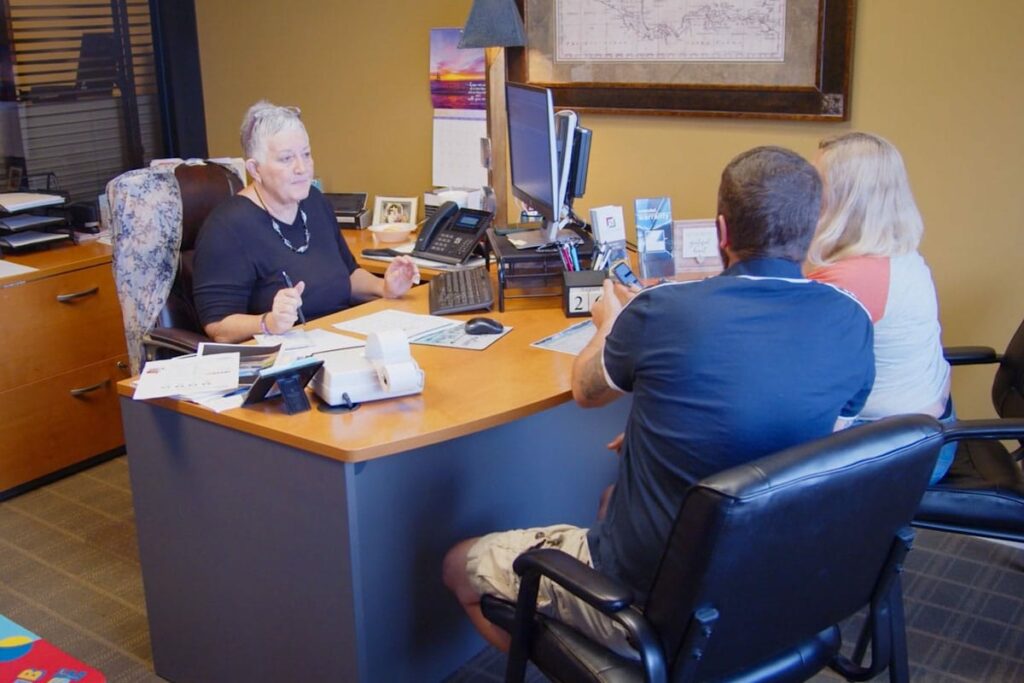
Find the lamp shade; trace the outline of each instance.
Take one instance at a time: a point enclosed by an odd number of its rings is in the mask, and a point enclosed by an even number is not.
[[[522,19],[514,0],[474,0],[458,48],[473,48],[523,46],[527,43]]]

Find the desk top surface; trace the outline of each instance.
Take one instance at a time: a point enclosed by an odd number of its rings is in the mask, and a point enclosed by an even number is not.
[[[232,409],[219,414],[187,402],[160,398],[155,403],[179,412],[342,461],[359,462],[449,440],[512,421],[571,400],[570,378],[573,356],[533,347],[529,344],[579,321],[564,316],[555,298],[544,308],[519,308],[486,314],[514,329],[482,352],[411,344],[411,352],[426,374],[424,391],[418,395],[365,403],[352,413],[325,413],[317,409],[322,402],[315,396],[311,396],[312,410],[295,415],[285,414],[278,398],[246,408]],[[416,287],[401,300],[378,300],[307,323],[310,328],[332,329],[331,324],[388,308],[418,313],[427,312],[427,285]],[[130,397],[134,391],[127,379],[117,387],[121,396]],[[463,321],[474,314],[450,316]]]
[[[383,274],[389,265],[390,261],[369,258],[362,256],[362,250],[372,248],[384,248],[402,246],[412,242],[416,236],[415,232],[405,243],[381,243],[375,237],[373,232],[367,229],[342,229],[341,233],[359,266],[372,273]],[[420,265],[419,269],[423,278],[428,279],[437,274],[439,270]]]

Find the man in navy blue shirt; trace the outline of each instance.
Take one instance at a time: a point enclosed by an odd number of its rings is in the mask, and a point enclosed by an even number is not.
[[[516,555],[532,547],[556,546],[629,585],[642,603],[646,598],[673,521],[688,487],[713,473],[825,435],[856,417],[869,393],[874,379],[873,336],[870,319],[860,303],[837,288],[803,279],[800,267],[815,229],[820,208],[821,181],[811,165],[790,150],[764,146],[739,155],[724,169],[719,190],[717,223],[725,271],[720,276],[697,282],[661,284],[630,296],[606,280],[603,297],[592,310],[597,333],[575,361],[572,378],[573,395],[580,406],[597,408],[631,392],[634,399],[622,442],[619,475],[604,516],[590,531],[565,525],[492,534],[457,545],[446,558],[445,579],[484,636],[501,648],[506,637],[479,615],[479,594],[494,593],[514,600],[519,584],[510,566]],[[635,656],[618,626],[546,580],[541,585],[540,608],[611,644],[619,653]]]

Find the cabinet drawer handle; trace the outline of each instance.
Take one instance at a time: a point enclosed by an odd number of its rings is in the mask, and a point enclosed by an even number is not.
[[[105,379],[97,383],[89,386],[79,388],[71,389],[70,394],[75,397],[78,397],[103,388],[110,384],[110,379]]]
[[[89,289],[77,292],[66,294],[61,294],[56,296],[57,301],[61,303],[68,303],[76,300],[82,298],[96,294],[99,290],[99,286],[95,286]]]

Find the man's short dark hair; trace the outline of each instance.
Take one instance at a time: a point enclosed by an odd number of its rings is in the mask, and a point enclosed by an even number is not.
[[[735,157],[723,171],[718,196],[718,213],[725,217],[731,250],[741,259],[764,257],[782,258],[798,262],[803,261],[815,230],[820,212],[822,185],[819,175],[812,165],[795,152],[779,147],[757,147]]]

